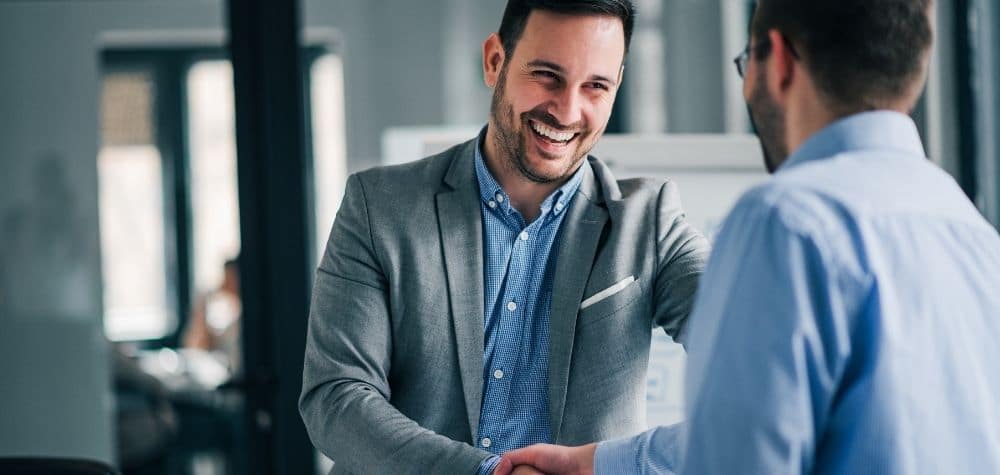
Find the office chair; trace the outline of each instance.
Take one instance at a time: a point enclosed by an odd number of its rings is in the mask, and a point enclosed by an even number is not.
[[[100,462],[88,460],[61,458],[37,457],[0,457],[0,474],[9,475],[119,475],[119,472],[110,466]]]

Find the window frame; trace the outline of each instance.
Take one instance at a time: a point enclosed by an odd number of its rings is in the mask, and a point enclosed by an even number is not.
[[[149,73],[153,83],[153,119],[154,129],[153,144],[160,152],[163,180],[164,253],[167,311],[173,318],[168,324],[168,332],[160,337],[128,341],[145,348],[178,347],[182,345],[184,331],[194,299],[193,224],[191,178],[191,153],[188,132],[188,94],[186,82],[190,68],[202,61],[232,61],[228,49],[223,46],[172,47],[116,47],[106,48],[100,52],[100,74],[102,81],[107,75],[119,72],[144,71]],[[310,44],[302,47],[305,103],[305,152],[309,164],[313,160],[312,112],[309,94],[311,83],[310,70],[315,61],[327,54],[341,54],[333,44]],[[310,193],[309,200],[315,199],[315,193]]]

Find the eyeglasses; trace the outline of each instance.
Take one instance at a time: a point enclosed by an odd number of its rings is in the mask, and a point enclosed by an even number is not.
[[[771,47],[771,43],[770,38],[764,36],[757,44],[752,46],[748,43],[742,52],[733,60],[740,78],[744,78],[752,52],[758,55],[767,54],[767,50]],[[784,39],[790,53],[794,58],[799,59],[793,45],[785,37]]]
[[[770,39],[766,37],[759,41],[756,45],[751,46],[749,41],[743,51],[737,56],[733,60],[737,70],[738,74],[741,79],[745,77],[745,73],[747,69],[749,60],[751,56],[751,51],[758,52],[771,46]]]

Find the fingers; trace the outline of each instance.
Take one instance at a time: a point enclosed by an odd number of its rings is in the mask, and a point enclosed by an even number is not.
[[[536,444],[524,448],[508,452],[503,455],[503,459],[510,462],[512,466],[525,465],[539,466],[539,462],[547,458],[551,458],[551,453],[555,452],[556,446],[545,444]]]
[[[544,475],[544,473],[538,470],[533,467],[526,465],[519,466],[513,471],[512,475]]]
[[[514,468],[513,464],[507,458],[502,458],[494,470],[493,475],[509,475],[513,472]]]
[[[502,457],[502,462],[514,468],[513,474],[530,473],[564,474],[583,473],[593,473],[593,459],[596,443],[578,447],[569,447],[547,444],[537,444],[531,446],[505,453]],[[523,466],[530,466],[536,471],[518,471]]]

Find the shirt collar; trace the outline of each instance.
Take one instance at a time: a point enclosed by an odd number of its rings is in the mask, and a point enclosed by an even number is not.
[[[861,150],[893,150],[907,154],[922,157],[926,156],[915,124],[909,116],[897,112],[881,110],[856,114],[837,120],[814,134],[805,142],[779,167],[779,171],[810,161],[829,157],[840,153]]]
[[[477,139],[475,150],[475,170],[480,192],[480,197],[484,204],[491,208],[498,208],[509,214],[514,210],[510,205],[509,197],[490,172],[485,163],[482,152],[482,147],[485,137],[485,129]],[[550,212],[557,217],[568,207],[570,201],[580,186],[584,173],[584,162],[567,182],[547,197],[542,203],[540,209],[543,216]]]

